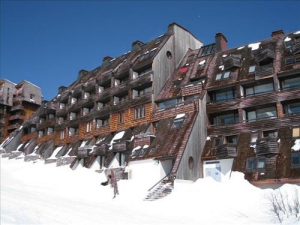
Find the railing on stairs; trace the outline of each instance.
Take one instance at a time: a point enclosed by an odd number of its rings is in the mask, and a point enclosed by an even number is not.
[[[167,175],[162,178],[149,189],[147,190],[150,191],[159,184],[162,182],[160,181],[162,181],[167,177],[169,176],[171,172],[170,171]]]

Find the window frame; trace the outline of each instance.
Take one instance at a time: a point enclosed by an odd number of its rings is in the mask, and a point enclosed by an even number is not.
[[[145,118],[146,116],[146,108],[143,104],[143,106],[136,107],[134,110],[134,119],[138,119]]]
[[[215,80],[218,81],[216,80],[221,80],[230,78],[231,72],[232,71],[225,71],[221,73],[219,73],[217,74]]]
[[[294,152],[296,153],[292,153],[291,156],[291,168],[300,168],[300,153],[298,152]],[[293,157],[294,159],[295,157],[297,161],[298,159],[298,163],[294,163]]]
[[[123,124],[125,120],[125,115],[124,110],[123,112],[119,112],[118,115],[118,124]]]

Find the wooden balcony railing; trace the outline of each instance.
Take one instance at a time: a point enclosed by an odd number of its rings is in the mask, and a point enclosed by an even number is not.
[[[236,157],[237,155],[237,145],[235,144],[230,143],[226,144],[218,145],[216,148],[216,156],[221,159],[224,158],[232,157]]]
[[[257,141],[255,149],[256,154],[258,155],[262,155],[277,154],[279,153],[278,140],[278,138],[276,137],[265,137],[267,138],[262,138],[258,140]]]

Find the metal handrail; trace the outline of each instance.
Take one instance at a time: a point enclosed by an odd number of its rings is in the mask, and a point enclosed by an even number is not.
[[[147,190],[150,191],[155,187],[163,180],[171,174],[171,172],[168,173],[168,174],[161,179],[156,183],[149,189]]]

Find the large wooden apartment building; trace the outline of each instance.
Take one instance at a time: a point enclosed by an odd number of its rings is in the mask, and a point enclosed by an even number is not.
[[[232,170],[245,173],[245,178],[256,185],[300,182],[300,32],[285,34],[281,31],[275,31],[268,39],[227,50],[227,40],[223,34],[217,33],[213,44],[204,45],[188,31],[175,23],[171,23],[166,33],[147,43],[136,41],[132,43],[131,51],[115,58],[104,57],[102,65],[91,71],[79,70],[78,78],[68,87],[59,87],[58,94],[50,101],[44,101],[38,111],[7,139],[1,146],[11,158],[23,155],[25,161],[41,159],[48,163],[55,163],[59,166],[68,165],[74,169],[79,166],[98,169],[105,168],[118,170],[120,177],[134,178],[153,183],[165,178],[170,181],[176,179],[195,180],[202,177],[211,177],[219,181],[229,179]],[[19,142],[15,141],[14,137],[19,137]]]

